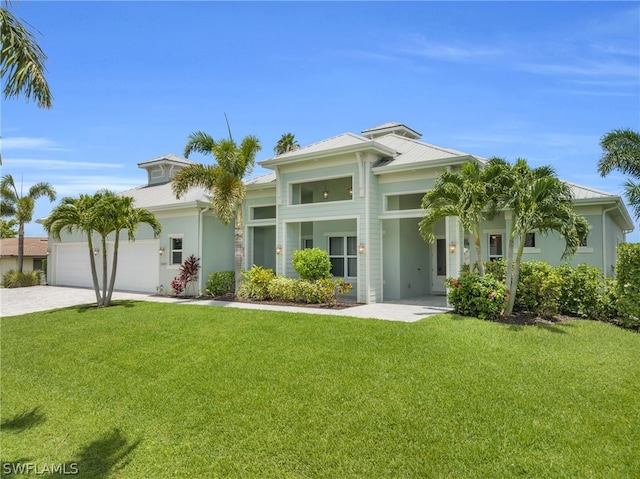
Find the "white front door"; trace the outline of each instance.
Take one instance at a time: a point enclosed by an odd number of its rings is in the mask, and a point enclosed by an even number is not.
[[[446,288],[445,284],[447,268],[446,266],[447,256],[446,239],[443,237],[436,237],[435,242],[432,248],[432,286],[431,290],[432,294],[446,294]]]

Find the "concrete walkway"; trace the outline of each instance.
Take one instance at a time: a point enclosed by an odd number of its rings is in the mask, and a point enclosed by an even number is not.
[[[418,321],[424,317],[449,311],[444,297],[431,297],[403,302],[389,302],[355,306],[339,310],[290,306],[218,301],[212,300],[195,300],[160,297],[143,293],[115,292],[111,300],[136,300],[191,305],[208,305],[214,307],[231,307],[254,310],[267,310],[355,317],[410,322]],[[53,286],[35,286],[23,288],[0,288],[0,316],[6,317],[97,302],[93,289]]]

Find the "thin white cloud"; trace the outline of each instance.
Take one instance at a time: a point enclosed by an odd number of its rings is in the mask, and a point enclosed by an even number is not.
[[[431,40],[421,35],[412,35],[403,40],[404,46],[399,49],[400,52],[408,55],[434,59],[456,63],[481,63],[488,59],[499,58],[503,56],[505,52],[503,48],[490,45],[454,43],[444,43]]]
[[[76,196],[83,193],[92,194],[101,189],[106,188],[115,192],[120,192],[140,186],[145,182],[145,178],[126,178],[115,176],[85,175],[79,175],[77,176],[60,176],[50,178],[49,182],[53,185],[57,192],[59,197],[68,196]]]
[[[104,168],[117,169],[125,167],[121,164],[109,163],[97,163],[65,160],[45,159],[19,158],[3,157],[3,163],[6,168],[36,168],[40,170],[83,169],[93,169]]]
[[[68,151],[67,149],[59,147],[56,143],[46,138],[30,137],[9,137],[7,138],[2,138],[1,143],[3,150],[15,150],[20,149],[58,151]]]

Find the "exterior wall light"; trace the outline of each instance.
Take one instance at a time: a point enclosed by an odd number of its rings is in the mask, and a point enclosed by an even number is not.
[[[281,254],[283,250],[282,246],[278,245],[275,250],[277,255],[280,255]]]
[[[365,253],[366,249],[365,245],[362,242],[358,247],[358,252],[361,254]]]
[[[158,251],[159,255],[163,255],[165,253],[165,249],[164,247],[160,247]]]
[[[99,254],[100,250],[99,248],[94,248],[93,251],[94,256],[97,256]]]
[[[449,249],[450,253],[455,253],[456,249],[456,245],[453,241],[451,244],[450,242]]]

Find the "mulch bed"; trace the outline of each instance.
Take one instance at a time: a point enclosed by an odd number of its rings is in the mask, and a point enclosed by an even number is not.
[[[175,299],[208,300],[213,300],[231,302],[235,302],[253,304],[259,304],[283,306],[288,306],[321,309],[341,310],[360,305],[359,303],[349,303],[337,301],[336,303],[330,304],[313,304],[301,303],[283,302],[268,300],[264,300],[264,301],[239,298],[231,294],[220,296],[207,296],[205,295],[197,297],[191,296],[183,296],[175,297]]]

